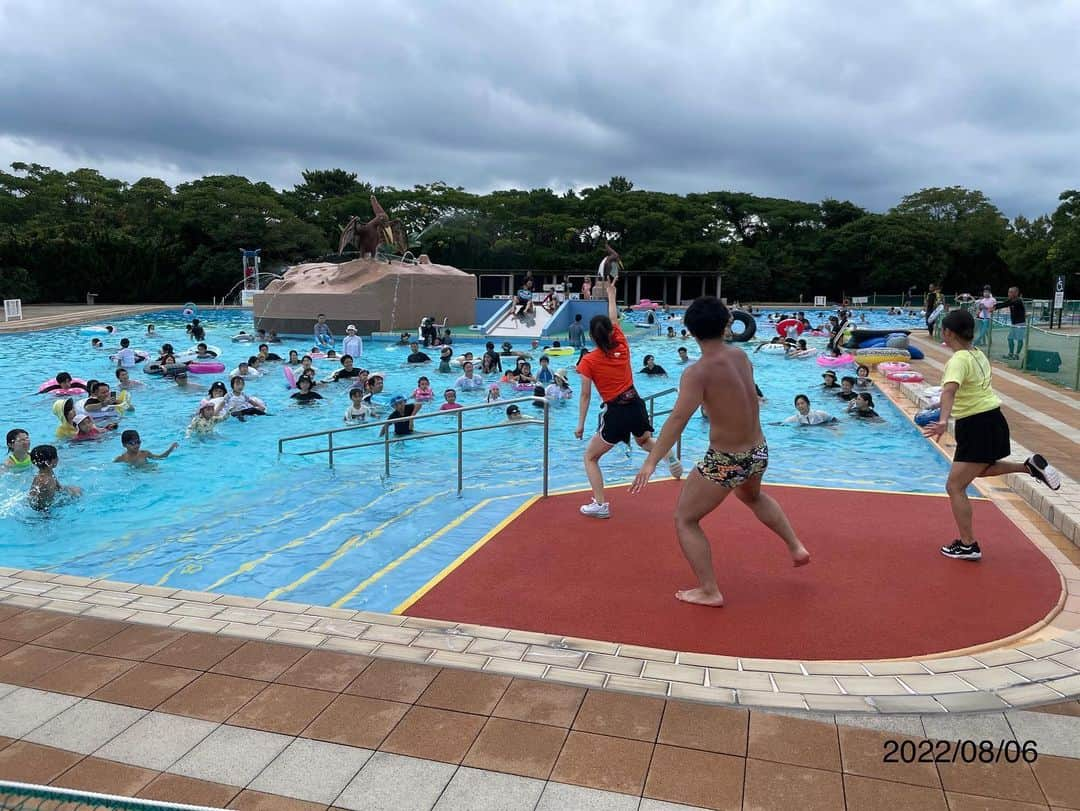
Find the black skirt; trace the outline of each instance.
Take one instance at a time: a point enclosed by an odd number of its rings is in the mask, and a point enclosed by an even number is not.
[[[956,447],[952,461],[991,464],[1011,454],[1009,426],[999,407],[991,410],[964,417],[956,420],[955,428]]]

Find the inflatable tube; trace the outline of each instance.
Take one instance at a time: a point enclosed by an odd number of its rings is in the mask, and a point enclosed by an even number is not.
[[[760,350],[754,350],[757,351],[771,353],[786,353],[787,350],[783,344],[767,344],[762,346]]]
[[[938,318],[944,313],[945,309],[944,304],[938,304],[936,308],[930,313],[926,320],[930,324],[935,323]]]
[[[933,409],[928,409],[918,412],[913,418],[915,423],[920,426],[925,426],[931,423],[939,421],[940,415],[940,408],[935,408]]]
[[[296,387],[296,376],[293,370],[288,366],[286,365],[282,367],[283,374],[287,382],[289,388],[291,389]]]
[[[86,381],[82,379],[73,377],[71,382],[84,384],[82,388],[49,389],[49,387],[57,385],[55,378],[50,379],[41,383],[38,389],[38,394],[47,393],[57,397],[72,397],[86,394],[85,385]]]
[[[184,364],[177,363],[164,365],[157,362],[152,362],[143,366],[143,372],[148,375],[157,376],[173,377],[179,372],[187,373],[188,367]]]
[[[110,334],[115,331],[115,330],[108,325],[93,325],[80,328],[80,334],[90,334],[94,335],[99,334]]]
[[[828,337],[828,333],[824,331],[815,329],[805,333],[812,337]]]
[[[887,374],[886,378],[891,381],[901,383],[916,383],[923,382],[924,378],[923,375],[916,371],[892,371]]]
[[[234,343],[249,343],[257,341],[257,336],[253,334],[243,333],[232,336],[231,341]]]
[[[185,362],[195,360],[201,360],[205,361],[211,359],[205,358],[197,358],[197,347],[192,347],[174,356],[178,361]],[[213,356],[213,358],[221,357],[222,351],[219,347],[208,345],[207,349]]]
[[[858,348],[864,348],[885,347],[887,342],[887,338],[883,337],[877,337],[861,340],[857,345]]]
[[[816,359],[817,364],[824,367],[837,367],[851,364],[854,360],[852,355],[846,353],[838,356],[819,355]]]
[[[150,357],[149,353],[144,350],[138,349],[133,350],[135,363],[145,363]],[[119,360],[119,353],[109,355],[109,359],[115,362]]]
[[[913,360],[921,360],[925,358],[924,354],[916,345],[909,344],[907,350]]]
[[[187,371],[193,374],[218,374],[225,371],[225,366],[222,362],[201,360],[202,361],[191,361],[186,364]]]
[[[327,355],[321,352],[307,352],[309,353],[302,353],[305,354],[313,360],[317,360],[326,359]]]
[[[197,309],[196,305],[192,302],[186,302],[182,310],[182,314],[186,317],[189,318],[193,317],[197,315]]]
[[[788,337],[787,329],[791,328],[796,328],[797,334],[801,335],[806,327],[803,324],[794,318],[789,318],[781,321],[776,324],[776,331],[779,336],[784,338]]]
[[[660,304],[649,299],[642,298],[638,304],[630,306],[631,311],[635,311],[656,310],[660,308]]]
[[[573,355],[576,350],[572,347],[553,347],[543,350],[542,354],[547,355],[552,357]]]
[[[852,334],[852,338],[856,341],[861,341],[874,338],[887,338],[894,335],[910,335],[911,330],[891,328],[887,329],[875,329],[855,328]]]
[[[897,361],[909,361],[911,357],[909,352],[905,350],[884,348],[885,347],[874,347],[876,348],[860,349],[856,350],[855,355],[855,361],[865,365],[872,366],[882,362]]]
[[[757,326],[756,320],[748,313],[738,310],[731,311],[732,325],[736,322],[742,323],[742,330],[739,332],[732,330],[731,339],[734,342],[745,342],[750,340],[756,335]]]
[[[885,345],[890,348],[907,349],[909,345],[909,340],[907,336],[903,335],[899,335],[895,336],[891,336],[886,339]]]
[[[891,362],[884,362],[878,365],[878,369],[883,373],[888,374],[892,372],[903,372],[911,370],[911,367],[909,363],[901,361],[895,361]]]
[[[518,383],[513,386],[514,391],[533,391],[535,385],[527,383]]]

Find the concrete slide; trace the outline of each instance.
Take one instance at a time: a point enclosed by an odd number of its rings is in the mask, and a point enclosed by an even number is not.
[[[534,311],[520,320],[514,317],[513,313],[516,308],[512,308],[508,313],[502,316],[486,334],[490,337],[507,338],[539,338],[545,326],[553,316],[537,304]]]

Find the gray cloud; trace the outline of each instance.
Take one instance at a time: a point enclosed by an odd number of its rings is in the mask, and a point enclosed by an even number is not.
[[[1080,107],[1072,60],[1080,6],[1047,0],[1016,4],[986,0],[950,3],[902,2],[869,12],[859,3],[704,2],[638,3],[601,0],[541,3],[374,1],[362,2],[236,3],[43,2],[0,0],[0,163],[22,160],[67,169],[88,165],[130,181],[148,173],[174,183],[211,173],[235,172],[290,188],[304,168],[345,167],[374,183],[406,186],[439,179],[477,191],[514,186],[582,187],[625,174],[640,187],[677,192],[729,189],[808,200],[837,197],[881,211],[922,186],[959,184],[983,190],[1008,214],[1051,212],[1062,189],[1074,184],[1080,167],[1076,146]]]

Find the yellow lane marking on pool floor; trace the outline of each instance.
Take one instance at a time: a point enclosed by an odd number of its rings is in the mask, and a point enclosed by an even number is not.
[[[520,493],[484,499],[418,544],[362,581],[353,589],[344,596],[332,603],[331,607],[340,608],[383,577],[453,529],[459,526],[484,507],[496,501],[523,497]]]
[[[269,551],[250,561],[243,563],[233,572],[225,576],[209,586],[206,590],[211,591],[215,590],[223,584],[242,574],[249,572],[269,559],[278,552],[297,547],[305,543],[312,538],[344,521],[361,513],[396,491],[396,489],[382,494],[366,504],[348,512],[344,512],[328,520],[321,526],[303,535],[293,539]]]
[[[163,575],[154,585],[164,586],[176,571],[181,570],[188,574],[201,570],[200,561],[213,557],[214,553],[235,543],[260,534],[269,528],[288,521],[303,513],[307,509],[318,503],[332,500],[338,496],[330,496],[307,502],[292,510],[288,511],[265,523],[221,539],[207,548],[193,554],[185,555],[178,564]],[[208,530],[226,520],[215,521],[177,537],[178,542],[186,541],[189,535]],[[379,498],[401,489],[402,485],[383,494]],[[190,570],[186,568],[194,565],[198,567]],[[375,503],[377,498],[364,507]],[[232,576],[240,573],[238,569]]]
[[[449,489],[434,494],[423,500],[403,510],[398,514],[368,531],[359,535],[352,536],[339,546],[337,550],[316,567],[309,571],[293,582],[275,589],[268,594],[266,599],[273,600],[296,589],[318,574],[327,570],[331,567],[347,553],[368,543],[381,535],[389,526],[450,493]]]
[[[537,501],[543,497],[539,495],[529,498],[521,505],[507,516],[481,538],[467,549],[438,574],[404,601],[393,609],[391,613],[396,614],[401,614],[460,566],[478,550],[493,538]]]

